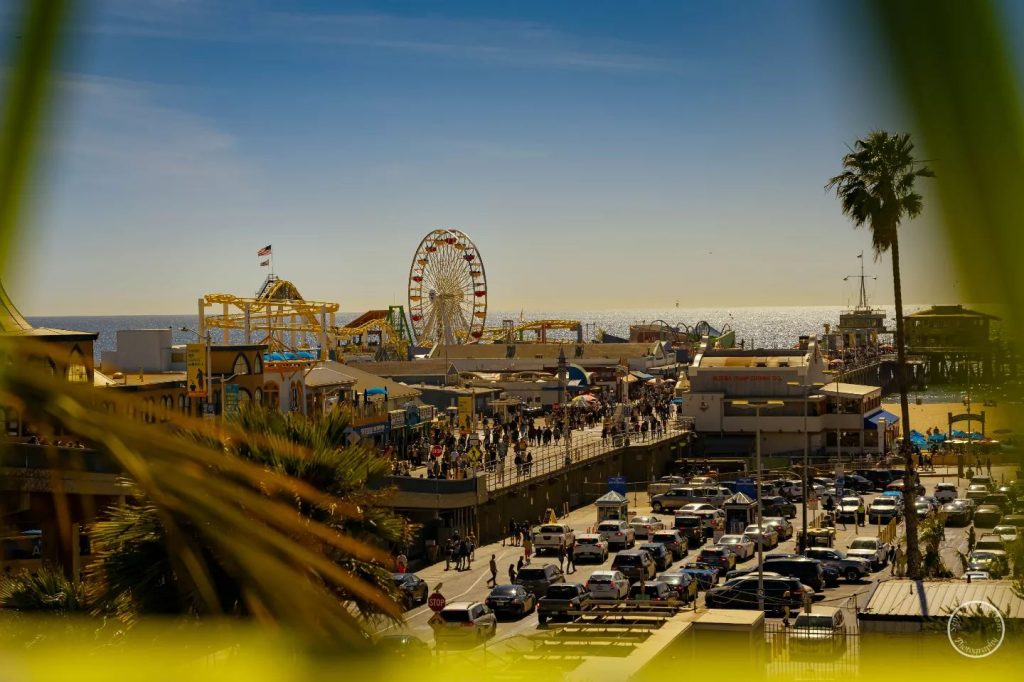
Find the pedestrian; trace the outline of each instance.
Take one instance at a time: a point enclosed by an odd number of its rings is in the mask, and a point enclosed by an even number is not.
[[[445,550],[446,564],[445,571],[450,570],[451,563],[455,560],[455,543],[453,538],[449,538],[446,542]]]
[[[903,565],[905,556],[902,546],[897,546],[891,571],[892,576],[902,577],[903,573]]]
[[[972,553],[974,549],[976,542],[976,537],[975,530],[973,525],[970,525],[968,533],[968,554]]]
[[[515,545],[517,530],[517,526],[514,518],[510,519],[508,528],[509,530],[509,545]],[[504,545],[504,539],[503,541],[503,547]]]
[[[510,584],[515,584],[516,578],[516,568],[514,564],[510,563],[508,569],[509,580]]]
[[[517,576],[521,571],[526,562],[522,556],[520,556],[517,561],[516,566],[516,572]]]
[[[992,476],[992,470],[991,457],[987,458],[986,463],[987,472],[990,477]]]
[[[863,500],[861,500],[858,505],[857,510],[857,522],[859,526],[864,527],[865,523],[866,512]]]
[[[558,546],[557,553],[560,571],[564,571],[564,565],[566,557],[566,548],[563,540]]]
[[[575,560],[574,556],[575,542],[575,537],[569,544],[566,549],[567,559],[568,566],[571,574],[576,572]]]
[[[476,537],[472,530],[469,534],[468,538],[470,554],[469,557],[470,561],[475,560]]]
[[[529,565],[530,561],[532,552],[532,537],[528,529],[524,531],[523,542],[525,562]]]
[[[404,573],[406,572],[408,560],[405,554],[400,551],[396,558],[396,568],[398,573]]]
[[[492,554],[489,562],[490,576],[489,583],[489,587],[497,587],[497,575],[498,569],[495,554]]]

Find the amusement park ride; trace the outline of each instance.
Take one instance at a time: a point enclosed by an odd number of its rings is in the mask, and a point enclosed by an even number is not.
[[[199,301],[200,332],[209,328],[222,330],[224,343],[229,343],[233,334],[240,335],[245,343],[259,343],[269,345],[271,351],[295,351],[313,348],[327,348],[330,355],[338,359],[354,355],[370,355],[379,360],[407,360],[412,338],[403,306],[391,306],[386,310],[370,310],[345,325],[337,325],[335,318],[339,307],[338,303],[305,300],[293,283],[270,274],[254,297],[240,297],[230,294],[208,294]],[[207,314],[206,308],[221,305],[221,314]]]

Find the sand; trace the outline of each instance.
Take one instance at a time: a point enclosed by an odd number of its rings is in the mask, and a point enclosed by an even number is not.
[[[986,418],[984,434],[991,438],[1006,440],[1009,434],[1000,434],[994,432],[1005,429],[1009,429],[1019,436],[1024,435],[1024,405],[1019,403],[999,402],[996,407],[984,406],[980,403],[972,404],[972,412],[976,414],[984,412]],[[959,414],[966,412],[966,407],[960,403],[926,403],[918,405],[911,401],[910,408],[910,424],[912,429],[925,433],[928,428],[938,427],[941,432],[946,432],[948,428],[948,413]],[[901,414],[898,401],[882,403],[883,408],[897,415]],[[967,431],[969,426],[966,421],[957,423],[954,428]],[[971,431],[981,431],[980,423],[975,422],[971,424]]]

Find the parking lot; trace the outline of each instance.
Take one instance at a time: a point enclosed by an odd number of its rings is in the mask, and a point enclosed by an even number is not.
[[[498,543],[477,548],[470,570],[445,570],[444,561],[417,572],[433,591],[439,591],[448,602],[483,602],[489,593],[489,560],[493,554],[498,565],[497,584],[509,583],[508,569],[523,553],[523,547]],[[892,566],[888,564],[870,573],[865,579],[849,582],[843,578],[836,587],[828,587],[815,595],[815,603],[852,609],[863,603],[874,582],[892,577]],[[967,554],[967,527],[947,527],[940,551],[945,566],[958,576],[962,573],[962,564],[959,554]],[[405,626],[387,628],[380,634],[409,633],[433,645],[433,629],[429,622],[433,612],[425,605],[407,612]],[[499,619],[495,636],[488,640],[491,644],[510,638],[543,631],[535,612],[518,619]],[[857,537],[877,537],[881,527],[869,522],[864,526],[836,523],[834,548],[845,551]],[[593,531],[597,523],[596,509],[591,505],[574,511],[559,522],[568,523],[577,534]],[[581,564],[572,571],[566,563],[565,582],[585,584],[593,572],[610,569],[616,553],[610,552],[608,558],[601,563]],[[958,494],[962,496],[967,486],[967,480],[957,480],[953,469],[952,476],[939,474],[921,478],[927,494],[932,494],[936,484],[942,482],[958,484]],[[649,500],[644,493],[629,493],[630,514],[652,514]],[[770,554],[796,552],[795,533],[793,538],[781,542],[778,547],[765,551]],[[670,571],[694,562],[701,548],[691,548],[685,557],[673,563]],[[535,556],[529,565],[558,564],[557,556]],[[737,569],[753,568],[757,565],[756,552],[753,557],[738,562]],[[791,521],[795,530],[800,528],[802,509],[797,503],[796,515]],[[673,518],[671,511],[656,515],[671,528]],[[995,480],[1012,478],[1012,472],[995,470]],[[702,590],[695,604],[687,608],[704,609],[704,594]],[[865,508],[880,493],[864,494]],[[768,620],[776,622],[780,621],[779,614],[771,614]],[[897,533],[902,536],[904,526],[901,522]],[[809,511],[809,519],[818,513]],[[710,539],[705,545],[711,547]]]

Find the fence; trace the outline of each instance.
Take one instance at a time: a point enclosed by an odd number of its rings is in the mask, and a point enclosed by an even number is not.
[[[841,620],[836,627],[793,627],[800,612],[795,611],[791,613],[788,627],[779,622],[767,622],[764,629],[766,648],[766,678],[800,679],[856,676],[860,656],[861,640],[856,614],[856,595],[848,598],[843,597],[840,602],[827,605],[838,608]]]
[[[664,431],[657,435],[648,432],[645,437],[635,433],[625,440],[621,437],[591,440],[581,445],[573,445],[534,459],[532,463],[521,465],[517,468],[511,457],[507,457],[504,463],[499,461],[495,468],[486,472],[486,483],[488,491],[493,491],[541,478],[566,469],[571,466],[632,445],[647,445],[670,440],[689,430],[686,423],[677,421],[667,423]]]

